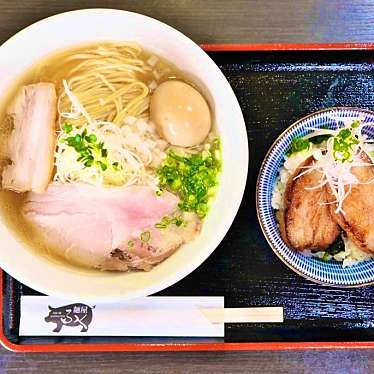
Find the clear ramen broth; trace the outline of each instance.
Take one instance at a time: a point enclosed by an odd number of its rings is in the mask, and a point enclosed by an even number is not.
[[[0,191],[0,209],[1,219],[17,238],[38,253],[48,257],[50,261],[72,264],[79,267],[110,271],[149,270],[198,235],[216,191],[221,165],[219,140],[214,124],[214,114],[202,92],[184,73],[167,61],[146,51],[136,43],[94,43],[65,50],[46,57],[28,70],[5,94],[0,103],[0,173],[3,187]],[[76,229],[78,221],[81,226],[80,233]]]

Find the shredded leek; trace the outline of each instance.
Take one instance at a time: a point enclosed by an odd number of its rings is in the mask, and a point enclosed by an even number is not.
[[[373,141],[368,139],[367,135],[364,134],[363,129],[368,126],[373,126],[373,123],[363,123],[359,120],[346,119],[343,127],[338,126],[336,130],[326,129],[317,129],[312,133],[303,138],[307,143],[314,138],[324,136],[327,143],[319,150],[312,153],[315,161],[295,178],[298,178],[305,174],[315,170],[321,171],[323,176],[320,183],[315,186],[309,187],[307,189],[316,189],[328,184],[336,200],[328,203],[336,203],[336,213],[344,213],[342,206],[345,199],[349,194],[353,184],[366,184],[374,182],[374,180],[361,182],[352,172],[352,167],[364,167],[373,166],[373,160],[370,146]]]
[[[79,181],[96,185],[120,185],[127,186],[136,184],[149,186],[156,190],[158,189],[158,178],[155,170],[167,156],[164,151],[167,143],[157,135],[153,124],[142,119],[133,117],[125,117],[122,127],[112,122],[93,119],[88,115],[86,110],[65,82],[64,87],[66,96],[70,99],[74,113],[86,119],[84,126],[71,121],[62,122],[58,135],[57,148],[55,154],[56,173],[54,179],[62,183],[75,182]]]

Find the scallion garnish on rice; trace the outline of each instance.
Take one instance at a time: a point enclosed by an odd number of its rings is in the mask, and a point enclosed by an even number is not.
[[[361,183],[352,172],[352,167],[369,166],[373,166],[373,161],[371,151],[371,144],[373,143],[364,132],[364,128],[374,124],[368,123],[364,123],[359,120],[346,119],[343,127],[338,126],[335,130],[331,129],[316,129],[305,137],[293,139],[289,154],[305,150],[310,149],[316,138],[325,142],[320,149],[313,150],[313,155],[315,162],[310,165],[305,167],[305,171],[299,174],[296,178],[302,177],[301,176],[314,170],[320,170],[323,176],[319,184],[308,188],[312,189],[317,189],[327,184],[329,185],[330,189],[336,200],[331,202],[336,204],[336,213],[344,213],[342,206],[345,199],[348,195],[352,185]]]

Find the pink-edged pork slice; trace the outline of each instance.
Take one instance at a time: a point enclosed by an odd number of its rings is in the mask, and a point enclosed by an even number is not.
[[[155,264],[169,256],[176,248],[182,244],[189,235],[186,230],[187,237],[170,232],[170,238],[164,236],[169,230],[156,229],[156,224],[160,222],[163,217],[172,215],[176,211],[179,200],[175,195],[166,191],[158,197],[150,187],[144,186],[114,187],[108,188],[79,183],[73,184],[64,184],[52,183],[43,194],[29,193],[24,208],[23,213],[43,238],[47,246],[56,250],[58,254],[73,262],[86,266],[110,270],[124,271],[130,268],[148,270]]]
[[[7,110],[7,114],[13,117],[14,124],[14,128],[10,136],[7,152],[11,164],[5,167],[2,174],[2,188],[12,190],[18,192],[24,192],[28,191],[41,192],[45,190],[50,181],[53,168],[53,162],[55,143],[55,132],[56,110],[57,100],[55,86],[51,83],[38,83],[22,87],[18,94]]]
[[[101,264],[100,268],[104,270],[112,270],[125,271],[129,269],[150,270],[153,266],[167,258],[172,254],[182,245],[189,242],[195,238],[200,231],[201,225],[201,221],[195,213],[184,213],[180,216],[183,218],[183,223],[179,226],[171,224],[164,228],[148,227],[142,232],[150,237],[145,243],[141,238],[136,237],[111,252],[109,257]]]

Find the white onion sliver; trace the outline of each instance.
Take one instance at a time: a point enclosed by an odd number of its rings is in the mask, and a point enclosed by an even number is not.
[[[362,155],[369,157],[372,162],[374,159],[367,147],[367,143],[371,143],[372,139],[368,141],[366,136],[362,134],[362,128],[368,126],[368,123],[361,123],[357,128],[351,129],[352,133],[358,140],[358,144],[352,146],[352,155],[350,160],[345,162],[341,162],[335,159],[334,142],[334,138],[330,137],[326,143],[326,149],[324,153],[319,153],[312,165],[303,167],[305,170],[298,174],[295,178],[296,179],[306,174],[316,170],[320,171],[322,175],[322,180],[314,186],[306,188],[310,190],[320,188],[327,183],[336,199],[335,203],[337,204],[336,213],[340,213],[344,214],[343,207],[344,201],[350,193],[353,185],[358,184],[371,184],[374,180],[362,182],[352,173],[352,167],[360,167],[373,166],[373,164],[364,161]],[[355,117],[342,120],[344,127],[338,126],[336,130],[322,129],[317,129],[312,133],[304,137],[304,139],[309,139],[315,136],[328,134],[332,135],[336,135],[338,131],[344,128],[350,128],[353,120],[360,119]]]

